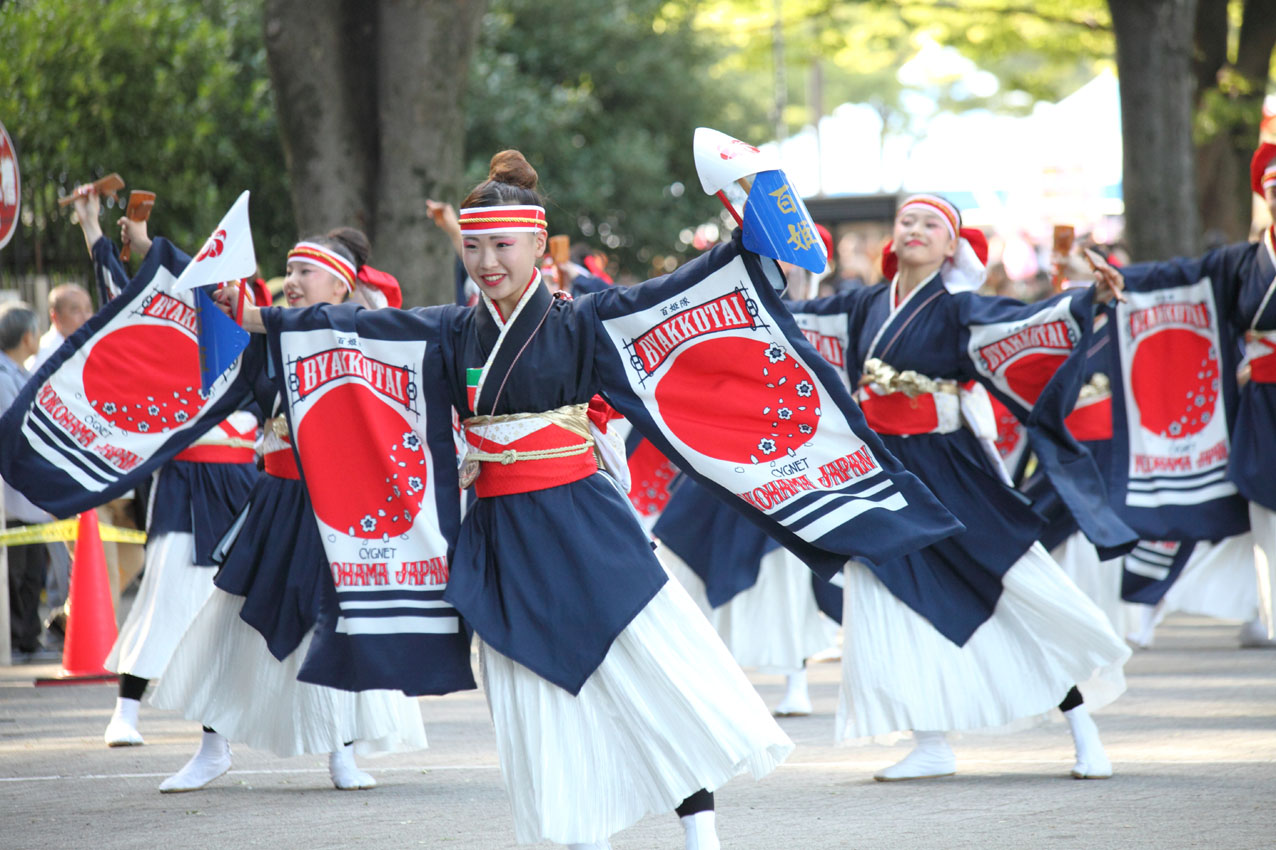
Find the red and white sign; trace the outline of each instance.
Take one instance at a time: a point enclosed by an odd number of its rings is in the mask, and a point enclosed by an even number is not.
[[[9,242],[16,230],[18,224],[20,211],[20,175],[15,148],[5,128],[0,124],[0,249]]]
[[[1237,492],[1226,476],[1230,447],[1222,387],[1218,315],[1209,278],[1191,285],[1144,293],[1128,292],[1128,303],[1118,305],[1117,317],[1121,351],[1129,353],[1122,360],[1129,447],[1129,480],[1126,503],[1133,507],[1155,508],[1165,504],[1188,505],[1204,503]]]
[[[342,609],[336,631],[349,634],[396,633],[454,633],[460,628],[457,616],[359,616],[378,603],[355,601],[349,594],[396,592],[404,598],[400,608],[451,609],[437,597],[446,588],[449,572],[447,541],[441,532],[436,507],[434,461],[424,437],[426,425],[420,342],[363,338],[330,330],[287,332],[281,336],[297,450]],[[412,595],[424,591],[434,594],[423,600]],[[451,454],[441,462],[454,463]]]
[[[58,433],[31,440],[32,448],[92,492],[100,491],[156,453],[177,431],[194,426],[237,377],[242,362],[237,361],[215,384],[207,397],[201,395],[198,346],[193,293],[172,293],[176,277],[162,264],[147,287],[135,296],[131,309],[122,310],[80,346],[39,388],[35,403]],[[27,421],[24,430],[38,427]],[[74,444],[74,458],[67,456]]]
[[[847,387],[850,387],[846,361],[846,350],[849,344],[849,333],[847,319],[845,313],[827,314],[805,313],[794,313],[793,317],[805,337],[825,360],[837,368]]]
[[[1070,298],[1063,298],[1048,308],[1035,313],[1027,320],[971,326],[968,348],[970,356],[979,372],[989,379],[997,389],[1026,408],[1031,409],[1059,368],[1070,355],[1081,337],[1081,330],[1071,313]]]
[[[629,384],[675,451],[696,470],[764,513],[774,516],[804,540],[813,541],[867,509],[900,510],[908,505],[837,405],[824,402],[834,396],[767,313],[741,258],[737,258],[694,285],[679,289],[671,301],[602,322],[616,349],[629,352]],[[669,339],[653,356],[639,344],[659,337],[657,331]],[[751,320],[747,323],[731,321],[737,304]],[[679,316],[703,316],[704,322],[670,320]]]

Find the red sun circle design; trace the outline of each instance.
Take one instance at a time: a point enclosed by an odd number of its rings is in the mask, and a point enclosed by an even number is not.
[[[1005,367],[1004,377],[1011,391],[1029,404],[1035,404],[1052,377],[1067,359],[1067,354],[1054,354],[1035,353],[1021,356]]]
[[[336,387],[317,399],[300,424],[297,443],[314,509],[325,524],[351,536],[370,540],[394,538],[410,530],[425,498],[428,466],[423,442],[400,413],[365,386],[353,383]]]
[[[82,374],[87,401],[98,414],[122,430],[138,433],[163,433],[194,418],[206,403],[200,395],[200,375],[197,342],[178,328],[150,325],[118,328],[96,342],[89,354]]]
[[[1164,438],[1173,439],[1195,434],[1206,428],[1214,415],[1221,384],[1217,352],[1209,338],[1187,329],[1167,328],[1156,332],[1139,342],[1131,367],[1131,388],[1137,404],[1140,424],[1146,429]]]
[[[679,354],[656,388],[655,401],[666,424],[686,445],[710,457],[744,464],[781,460],[813,438],[820,418],[820,398],[809,372],[782,345],[735,337],[703,340]]]

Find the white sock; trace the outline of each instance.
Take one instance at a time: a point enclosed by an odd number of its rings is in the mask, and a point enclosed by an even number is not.
[[[217,732],[203,732],[199,750],[177,773],[164,780],[159,787],[160,792],[169,793],[192,791],[202,788],[228,771],[231,764],[231,753],[228,740]]]
[[[874,774],[874,778],[880,781],[894,781],[945,776],[955,773],[955,755],[947,742],[945,733],[932,731],[914,731],[915,748],[902,760]]]
[[[1080,779],[1099,779],[1111,777],[1114,771],[1102,744],[1097,727],[1089,713],[1087,707],[1083,704],[1065,712],[1076,749],[1076,763],[1072,771],[1074,777]]]
[[[139,700],[122,697],[117,697],[116,706],[104,734],[104,738],[107,745],[112,747],[141,745],[145,742],[137,728],[140,704]]]
[[[329,754],[329,766],[330,776],[335,787],[340,790],[355,790],[368,789],[376,786],[376,780],[370,775],[360,770],[354,760],[353,744],[348,744]]]
[[[805,666],[786,675],[786,694],[776,708],[775,712],[776,716],[802,716],[811,714],[811,706],[806,668]]]
[[[566,845],[571,850],[611,850],[611,846],[608,840],[604,840],[600,842],[586,843],[574,843]]]
[[[720,844],[716,831],[716,816],[713,810],[695,812],[694,814],[680,817],[685,833],[685,844],[686,850],[719,850]]]

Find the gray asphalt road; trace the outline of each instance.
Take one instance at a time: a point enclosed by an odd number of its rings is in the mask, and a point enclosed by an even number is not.
[[[815,715],[781,721],[799,747],[785,765],[761,782],[739,777],[717,794],[722,847],[737,850],[792,848],[861,848],[867,850],[997,848],[1276,848],[1276,651],[1236,649],[1236,625],[1179,617],[1162,626],[1155,649],[1137,653],[1127,667],[1129,692],[1096,716],[1118,775],[1107,782],[1070,780],[1072,747],[1063,722],[1005,736],[969,735],[955,740],[959,774],[943,780],[882,784],[871,781],[872,771],[903,756],[906,746],[832,747],[838,665],[817,664],[811,675]],[[114,701],[114,686],[32,687],[33,677],[53,673],[57,665],[0,667],[0,848],[308,848],[504,848],[516,846],[483,697],[477,692],[420,700],[431,745],[428,751],[361,761],[380,785],[364,793],[332,790],[323,756],[282,759],[236,746],[233,771],[201,792],[161,796],[155,787],[193,753],[200,731],[174,714],[142,707],[143,747],[107,749],[100,738]],[[674,815],[650,817],[612,839],[615,850],[682,847],[681,831]],[[753,676],[766,701],[773,705],[780,697],[779,678]]]

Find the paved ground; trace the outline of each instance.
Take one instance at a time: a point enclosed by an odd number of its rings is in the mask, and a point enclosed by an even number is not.
[[[929,782],[873,783],[871,771],[904,755],[903,747],[831,747],[838,665],[821,663],[812,672],[814,716],[780,721],[799,746],[787,763],[761,783],[740,777],[717,794],[721,837],[729,850],[796,848],[858,848],[862,850],[953,850],[957,848],[1121,848],[1276,848],[1276,650],[1237,650],[1235,625],[1178,617],[1160,628],[1156,648],[1138,653],[1127,667],[1129,693],[1097,717],[1118,775],[1109,781],[1071,781],[1071,741],[1062,722],[1010,736],[969,736],[956,741],[959,775]],[[144,747],[108,750],[100,738],[114,701],[113,686],[32,687],[32,678],[53,673],[57,665],[0,667],[0,848],[308,848],[362,847],[513,848],[511,819],[496,760],[485,703],[478,692],[420,701],[432,748],[420,753],[362,761],[381,785],[366,792],[334,792],[322,757],[280,758],[236,747],[234,770],[202,792],[161,796],[156,784],[186,762],[199,731],[173,714],[143,707]],[[670,815],[649,818],[613,839],[614,850],[682,847],[680,827]],[[779,679],[753,677],[768,704],[779,700]]]

